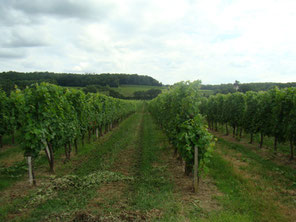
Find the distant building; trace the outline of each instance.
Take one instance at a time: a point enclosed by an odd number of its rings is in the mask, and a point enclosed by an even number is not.
[[[234,88],[237,92],[238,91],[240,82],[236,80],[235,79]]]

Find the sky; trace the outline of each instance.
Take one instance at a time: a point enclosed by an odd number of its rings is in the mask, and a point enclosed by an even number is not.
[[[164,84],[172,84],[176,82],[188,80],[193,81],[199,79],[205,84],[233,83],[236,79],[242,83],[253,82],[296,82],[296,0],[290,0],[148,0],[12,0],[0,0],[0,71],[19,71],[23,72],[40,71],[76,73],[125,73],[147,75],[151,76]]]

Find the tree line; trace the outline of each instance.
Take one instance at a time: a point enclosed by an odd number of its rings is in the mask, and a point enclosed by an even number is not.
[[[11,92],[8,97],[5,92],[0,90],[0,144],[2,147],[2,137],[4,134],[13,135],[17,130],[20,134],[22,139],[21,146],[24,151],[24,155],[28,158],[29,172],[32,184],[34,180],[33,165],[34,161],[43,149],[48,159],[51,173],[54,172],[54,153],[63,146],[65,150],[65,161],[70,160],[73,145],[77,154],[78,151],[78,140],[83,144],[87,135],[89,143],[93,133],[96,138],[110,130],[121,121],[136,110],[136,102],[117,99],[102,95],[90,93],[86,94],[82,90],[69,89],[47,83],[42,83],[32,85],[23,90],[17,89]]]
[[[27,73],[21,72],[10,71],[0,73],[0,86],[4,91],[8,92],[12,90],[16,84],[20,89],[24,89],[25,87],[35,83],[47,82],[61,86],[84,87],[90,85],[117,87],[120,85],[142,85],[161,86],[162,84],[153,78],[149,76],[134,74],[77,74],[61,73],[39,72],[31,72]]]
[[[267,91],[275,87],[277,87],[280,89],[292,87],[296,87],[296,82],[286,83],[274,83],[270,82],[260,83],[239,83],[239,81],[236,81],[235,84],[229,83],[229,84],[209,85],[201,85],[201,89],[204,90],[213,90],[213,94],[219,94],[217,93],[225,94],[230,93],[241,92],[245,93],[249,91],[257,91],[255,92],[263,91]]]
[[[266,136],[274,138],[274,152],[277,152],[278,143],[283,142],[290,142],[290,159],[294,159],[294,147],[296,143],[296,88],[294,87],[280,89],[276,87],[267,91],[255,92],[249,90],[246,94],[239,92],[228,94],[217,94],[208,98],[203,98],[200,108],[202,114],[206,116],[210,129],[217,130],[219,124],[223,125],[225,128],[227,136],[229,133],[229,127],[232,127],[233,133],[232,131],[233,136],[241,137],[243,131],[250,134],[250,143],[253,143],[253,138],[255,134],[260,134],[260,148],[262,148],[265,135]]]

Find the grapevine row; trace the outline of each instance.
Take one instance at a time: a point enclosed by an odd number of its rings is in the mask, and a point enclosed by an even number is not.
[[[208,132],[204,119],[199,112],[199,106],[201,101],[201,97],[199,92],[200,82],[197,81],[192,83],[188,82],[181,82],[176,84],[169,90],[161,94],[149,103],[149,111],[157,122],[165,132],[170,142],[175,148],[175,154],[178,154],[185,162],[185,173],[188,174],[192,172],[196,147],[198,151],[198,171],[206,169],[206,164],[209,160],[214,145],[213,140],[213,136]]]
[[[87,134],[89,141],[92,133],[98,136],[103,134],[103,130],[108,131],[115,125],[130,114],[135,111],[136,107],[135,102],[116,99],[98,94],[84,94],[81,90],[69,89],[46,83],[32,85],[21,91],[17,89],[7,97],[4,92],[0,92],[0,139],[5,134],[12,134],[17,131],[20,132],[22,140],[21,146],[29,163],[29,172],[32,184],[34,181],[33,168],[32,164],[34,159],[44,150],[48,159],[51,172],[54,172],[54,154],[59,147],[64,147],[65,151],[66,160],[70,159],[73,144],[77,153],[77,142],[80,141],[83,143]]]
[[[291,87],[291,88],[280,89],[276,88],[263,92],[254,92],[250,91],[245,94],[238,92],[231,94],[219,94],[212,96],[207,99],[204,98],[200,106],[202,114],[206,115],[210,128],[217,130],[218,123],[224,125],[226,130],[226,134],[229,135],[229,126],[231,126],[233,130],[233,136],[241,137],[242,132],[244,131],[250,135],[250,143],[253,143],[253,136],[258,133],[260,136],[260,149],[263,145],[264,136],[273,137],[274,139],[274,152],[277,153],[277,147],[279,142],[290,142],[290,159],[294,159],[294,147],[296,143],[296,88]]]

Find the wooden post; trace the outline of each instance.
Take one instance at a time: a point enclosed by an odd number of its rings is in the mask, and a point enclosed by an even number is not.
[[[32,162],[32,158],[31,156],[27,156],[28,167],[29,181],[30,185],[34,185],[33,172]]]
[[[99,135],[99,131],[97,127],[96,129],[96,139],[98,139]]]
[[[198,173],[198,148],[196,145],[194,148],[194,192],[197,193],[198,191],[199,176]]]
[[[54,173],[54,157],[53,148],[51,143],[48,143],[49,151],[51,157],[50,162],[50,172],[53,173]]]

